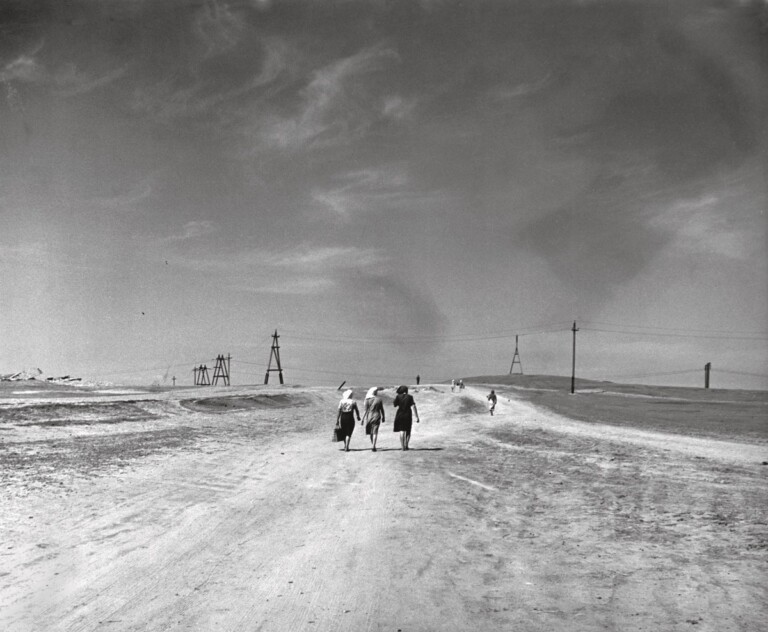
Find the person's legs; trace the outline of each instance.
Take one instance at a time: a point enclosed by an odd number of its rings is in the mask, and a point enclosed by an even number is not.
[[[405,450],[408,450],[409,448],[410,435],[410,431],[406,431],[405,433],[404,444]]]
[[[378,426],[373,426],[371,430],[371,434],[372,450],[376,452],[376,444],[378,436],[378,430],[379,430]]]
[[[349,446],[351,438],[351,435],[347,435],[346,437],[345,435],[345,451],[349,451]]]
[[[401,431],[400,434],[401,451],[405,449],[405,431]]]

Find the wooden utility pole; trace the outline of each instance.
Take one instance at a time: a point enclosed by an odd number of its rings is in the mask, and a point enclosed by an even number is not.
[[[512,375],[515,364],[519,364],[520,374],[522,376],[523,371],[519,353],[518,346],[518,335],[516,335],[515,338],[516,343],[512,363],[510,368],[509,375]]]
[[[576,321],[574,321],[572,329],[573,335],[572,365],[571,388],[571,394],[575,394],[575,377],[576,355],[576,333],[578,330],[576,326]]]
[[[705,373],[705,389],[709,389],[710,387],[710,378],[711,366],[711,362],[707,362],[704,367]]]
[[[173,376],[172,379],[173,385],[175,388],[176,384],[176,376]]]
[[[268,384],[269,373],[273,371],[277,371],[279,375],[279,380],[281,385],[284,384],[282,369],[280,361],[279,348],[278,340],[279,336],[276,329],[272,337],[272,343],[268,367],[265,376],[264,385]],[[276,362],[276,369],[271,367],[273,357]]]

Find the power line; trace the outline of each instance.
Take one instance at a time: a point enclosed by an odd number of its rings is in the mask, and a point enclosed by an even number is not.
[[[614,333],[626,335],[660,337],[692,338],[699,339],[730,340],[739,340],[763,342],[764,341],[768,342],[768,337],[763,338],[759,337],[737,336],[708,335],[700,334],[689,334],[654,332],[638,332],[617,330],[582,327],[581,330],[602,333]]]
[[[318,374],[339,376],[343,377],[350,376],[395,380],[402,379],[402,374],[398,375],[373,374],[361,373],[355,370],[339,371],[331,371],[316,369],[306,369],[291,367],[287,367],[283,370],[288,371],[302,373]]]
[[[665,327],[641,325],[614,323],[587,320],[582,322],[590,324],[638,329],[644,329],[663,330],[673,332],[681,331],[703,333],[713,333],[730,334],[754,336],[768,336],[768,332],[752,332],[732,330],[700,329],[681,327]]]
[[[127,369],[103,373],[99,372],[99,376],[107,376],[143,373],[151,371],[164,370],[180,366],[197,365],[208,362],[215,362],[215,358],[210,360],[194,361],[169,364],[164,364],[159,366],[140,369],[139,368],[133,369]]]
[[[738,375],[754,377],[760,378],[764,378],[768,379],[768,375],[746,372],[729,370],[727,369],[716,368],[715,371],[719,373],[733,374]]]
[[[611,376],[611,379],[635,379],[649,377],[653,377],[688,374],[695,373],[699,373],[702,369],[689,369],[691,370],[686,370],[666,372],[647,373],[643,374],[633,375],[627,375]]]
[[[516,336],[528,336],[567,331],[567,326],[556,329],[544,329],[520,333],[520,329],[482,334],[428,335],[415,335],[407,336],[395,334],[383,337],[361,337],[355,338],[344,335],[335,337],[284,330],[293,340],[309,340],[313,342],[324,342],[337,343],[341,342],[356,343],[386,343],[409,342],[470,342],[512,338]]]

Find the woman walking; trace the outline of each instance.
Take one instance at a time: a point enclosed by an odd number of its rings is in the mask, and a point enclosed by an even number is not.
[[[365,410],[361,424],[366,421],[366,432],[370,437],[373,452],[377,451],[376,445],[380,426],[381,423],[385,422],[385,414],[382,399],[377,396],[378,388],[373,386],[366,394],[365,403]]]
[[[355,425],[355,415],[360,421],[360,414],[356,403],[352,398],[353,390],[348,388],[343,394],[338,407],[337,420],[337,427],[341,428],[342,433],[344,437],[345,451],[349,451],[349,444]]]
[[[408,392],[408,386],[400,386],[397,390],[397,394],[394,400],[394,405],[397,409],[394,422],[394,432],[400,432],[401,450],[408,450],[413,418],[412,411],[416,418],[416,422],[419,423],[419,419],[418,412],[413,397]]]

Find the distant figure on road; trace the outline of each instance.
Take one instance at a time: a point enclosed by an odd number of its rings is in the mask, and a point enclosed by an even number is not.
[[[493,388],[490,393],[487,397],[488,401],[488,405],[489,411],[491,416],[493,416],[494,412],[497,402],[497,397]]]
[[[412,414],[412,410],[415,415],[417,424],[419,421],[418,412],[413,397],[408,392],[408,386],[400,386],[397,390],[397,394],[394,400],[394,406],[398,409],[395,416],[394,425],[394,432],[400,432],[401,450],[408,450],[413,418]]]
[[[366,434],[370,436],[373,452],[377,452],[376,444],[381,423],[385,422],[385,414],[382,399],[377,395],[378,387],[371,387],[366,395],[365,402],[365,410],[361,424],[366,421]]]
[[[458,386],[459,384],[459,391],[464,390],[465,386],[463,382],[463,379],[459,379]]]
[[[357,404],[352,398],[353,390],[348,388],[343,394],[338,407],[337,420],[337,424],[341,429],[344,436],[345,451],[349,451],[349,444],[355,425],[355,415],[360,421],[360,414]]]
[[[451,382],[451,392],[454,392],[455,390],[456,383],[455,379],[452,379]]]
[[[418,386],[420,383],[420,375],[417,374],[416,379],[416,385]]]

